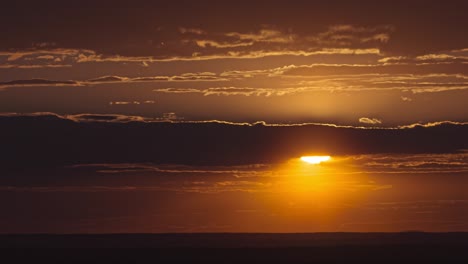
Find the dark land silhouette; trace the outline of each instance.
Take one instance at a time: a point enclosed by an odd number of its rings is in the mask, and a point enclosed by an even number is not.
[[[404,232],[402,233],[329,233],[267,234],[225,233],[161,234],[125,234],[49,235],[43,234],[21,235],[0,235],[0,245],[5,253],[3,257],[13,257],[16,263],[26,263],[30,261],[51,261],[79,263],[114,263],[118,262],[135,263],[301,263],[468,263],[468,233],[438,233]]]

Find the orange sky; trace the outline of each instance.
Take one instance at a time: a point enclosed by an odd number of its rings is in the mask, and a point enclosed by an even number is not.
[[[126,8],[115,5],[107,12],[104,6],[63,7],[42,5],[36,8],[12,7],[2,19],[12,23],[0,23],[1,30],[10,36],[0,46],[0,112],[52,112],[61,114],[98,113],[160,117],[169,112],[187,120],[217,119],[240,122],[261,120],[273,123],[294,122],[314,122],[375,125],[361,120],[376,120],[375,124],[387,126],[448,120],[466,121],[466,67],[468,41],[463,26],[466,22],[462,0],[445,4],[416,1],[412,3],[388,3],[353,5],[349,3],[310,3],[294,2],[287,5],[244,2],[216,4],[200,3],[185,10],[186,2],[170,4],[149,4],[138,7]]]
[[[22,187],[1,188],[2,197],[18,197],[14,205],[2,199],[2,207],[9,212],[0,231],[23,232],[333,232],[339,231],[380,232],[412,230],[435,231],[454,231],[467,230],[468,215],[467,211],[468,201],[465,190],[468,186],[466,167],[467,157],[466,153],[449,155],[371,155],[334,157],[330,162],[317,165],[306,164],[294,158],[282,164],[202,167],[145,164],[93,165],[81,165],[63,170],[61,174],[80,179],[71,180],[56,178],[54,184]],[[13,223],[9,217],[17,217]]]
[[[45,1],[38,5],[6,4],[0,20],[0,123],[0,145],[4,148],[0,165],[0,204],[8,215],[0,221],[0,232],[303,232],[330,231],[399,231],[403,230],[454,231],[468,230],[467,164],[468,80],[468,49],[466,1],[386,1],[354,3],[343,1],[268,3],[260,1],[177,1],[167,3],[148,1],[132,6],[105,2],[64,6],[56,1]],[[299,156],[315,153],[332,156],[331,160],[318,165],[304,164]]]

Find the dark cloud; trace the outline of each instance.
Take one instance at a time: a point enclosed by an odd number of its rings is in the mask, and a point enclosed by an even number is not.
[[[71,115],[66,117],[66,119],[71,120],[78,122],[119,122],[121,123],[137,121],[144,121],[144,118],[137,116],[118,115],[104,114],[80,114],[76,115]]]
[[[74,85],[79,84],[75,81],[60,81],[41,79],[31,79],[29,80],[17,80],[5,82],[0,82],[0,87],[5,86],[35,86],[52,85],[50,86],[59,85]]]
[[[73,66],[70,64],[32,64],[34,65],[28,64],[30,65],[13,64],[7,63],[9,64],[2,64],[0,65],[0,69],[30,69],[53,68],[68,68]]]
[[[236,180],[248,179],[253,180],[280,180],[284,178],[292,177],[306,172],[296,172],[286,169],[282,170],[277,168],[285,163],[269,164],[256,164],[221,166],[199,166],[158,164],[150,163],[121,163],[117,164],[82,164],[69,166],[67,169],[74,170],[90,171],[104,175],[110,174],[115,175],[140,175],[138,176],[151,175],[154,177],[179,177],[180,181],[189,179],[198,185],[202,181],[222,181],[233,180],[233,175]],[[457,153],[427,154],[374,154],[339,156],[332,157],[335,164],[328,165],[324,164],[320,166],[331,167],[339,167],[340,170],[326,171],[320,173],[327,175],[374,174],[382,175],[391,174],[421,174],[430,175],[436,173],[468,173],[468,152],[461,151]],[[292,162],[298,158],[296,157],[285,162]],[[210,178],[205,178],[209,175]]]
[[[97,78],[88,80],[88,82],[95,83],[115,82],[129,81],[128,80],[129,78],[122,77],[118,76],[104,76]]]
[[[186,81],[225,81],[229,80],[225,77],[221,77],[214,73],[208,72],[202,72],[200,73],[184,73],[180,75],[168,76],[155,76],[137,77],[133,78],[120,76],[104,76],[92,79],[80,81],[76,80],[63,81],[42,79],[16,80],[4,82],[0,82],[0,88],[14,87],[35,86],[68,86],[89,85],[113,83],[150,82],[173,81],[177,82]]]
[[[28,163],[28,167],[66,165],[85,163],[122,163],[149,162],[169,164],[216,165],[251,164],[278,162],[309,153],[327,153],[333,155],[376,153],[435,153],[452,152],[468,148],[466,137],[468,128],[466,124],[449,123],[435,123],[424,126],[416,125],[394,129],[368,129],[319,125],[268,126],[261,123],[255,124],[234,124],[219,122],[151,122],[140,117],[131,117],[115,115],[92,115],[88,114],[63,117],[50,114],[28,116],[14,115],[4,116],[0,118],[3,129],[0,133],[2,149],[2,167],[22,168]]]

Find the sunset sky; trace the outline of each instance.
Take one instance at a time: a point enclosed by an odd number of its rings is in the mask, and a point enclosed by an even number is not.
[[[0,154],[0,233],[230,232],[316,232],[355,231],[364,232],[418,230],[429,231],[468,231],[468,45],[467,1],[190,1],[141,1],[132,6],[108,1],[73,3],[52,1],[30,4],[4,4],[0,18]],[[317,164],[307,164],[301,156],[331,156],[330,160]]]

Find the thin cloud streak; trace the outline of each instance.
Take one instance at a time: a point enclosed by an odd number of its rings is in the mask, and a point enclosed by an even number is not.
[[[340,125],[329,123],[317,123],[313,122],[297,123],[268,123],[264,121],[259,121],[251,123],[247,122],[234,122],[219,120],[189,121],[191,120],[166,121],[168,120],[163,121],[150,117],[113,114],[99,114],[85,113],[73,115],[62,115],[50,112],[20,113],[7,113],[0,113],[0,117],[43,117],[52,116],[59,119],[69,120],[77,122],[108,122],[123,123],[137,121],[135,122],[153,123],[168,123],[205,124],[214,123],[239,126],[278,126],[282,127],[311,126],[321,126],[339,128],[373,129],[384,129],[388,130],[399,129],[411,129],[419,127],[426,128],[447,125],[468,125],[468,122],[449,121],[449,120],[435,122],[421,123],[416,123],[405,125],[401,125],[393,127],[375,127],[362,126]]]

